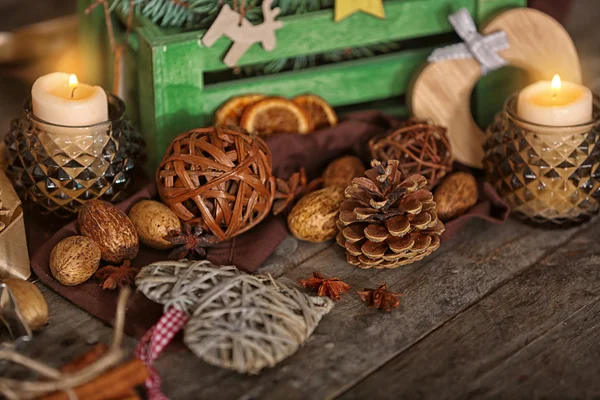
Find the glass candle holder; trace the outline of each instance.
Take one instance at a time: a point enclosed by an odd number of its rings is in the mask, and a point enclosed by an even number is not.
[[[598,212],[600,195],[600,99],[594,96],[594,105],[593,120],[581,125],[556,127],[535,124],[517,117],[517,95],[513,95],[506,102],[503,111],[497,114],[494,121],[488,128],[486,141],[484,145],[484,163],[487,179],[494,187],[498,193],[510,206],[516,217],[538,223],[566,224],[582,222]]]
[[[131,173],[143,149],[143,139],[125,116],[125,104],[117,97],[107,93],[109,105],[109,120],[91,126],[65,126],[53,124],[39,119],[32,112],[31,99],[27,99],[20,117],[12,121],[11,130],[5,138],[5,158],[7,166],[7,174],[23,200],[39,205],[43,211],[65,217],[73,215],[87,200],[99,199],[114,202],[123,200],[127,190],[132,184]]]

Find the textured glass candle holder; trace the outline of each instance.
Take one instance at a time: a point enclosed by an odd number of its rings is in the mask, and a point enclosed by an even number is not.
[[[517,115],[517,95],[508,99],[502,112],[498,113],[486,132],[488,136],[484,146],[484,163],[487,179],[510,206],[516,217],[534,222],[560,224],[582,222],[598,212],[600,195],[600,104],[598,96],[594,98],[594,121],[575,126],[554,127],[535,124],[520,119]]]
[[[5,158],[7,166],[7,173],[22,199],[40,205],[43,211],[66,217],[76,213],[81,205],[92,199],[99,199],[114,202],[124,199],[126,192],[132,183],[131,173],[143,150],[143,139],[125,116],[125,104],[115,96],[108,94],[109,110],[109,120],[95,125],[74,127],[56,125],[37,119],[32,112],[30,99],[25,103],[22,115],[11,122],[11,130],[5,138]]]

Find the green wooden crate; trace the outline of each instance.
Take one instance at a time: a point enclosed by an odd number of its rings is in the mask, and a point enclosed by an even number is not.
[[[227,70],[222,60],[232,42],[223,36],[210,48],[206,48],[200,43],[205,30],[188,32],[160,28],[148,20],[138,17],[129,41],[130,46],[125,56],[126,76],[125,96],[131,116],[137,121],[146,139],[150,169],[156,166],[173,137],[186,130],[210,124],[214,111],[231,96],[253,92],[289,97],[308,92],[318,94],[337,107],[398,97],[406,92],[410,79],[431,51],[431,47],[406,50],[378,56],[269,75],[209,83],[205,76]],[[281,17],[284,27],[276,31],[277,47],[271,52],[265,52],[259,44],[253,45],[240,60],[238,66],[246,66],[283,58],[314,54],[390,41],[401,41],[430,37],[452,32],[447,16],[462,7],[468,8],[478,25],[502,10],[525,5],[526,0],[388,0],[384,2],[386,19],[382,20],[359,12],[338,23],[333,22],[333,10],[325,10],[297,16]],[[83,56],[86,63],[85,80],[106,85],[111,72],[111,57],[107,57],[107,42],[103,16],[100,7],[89,15],[82,13],[94,0],[79,0]],[[482,115],[482,122],[493,113],[489,102],[478,101],[475,96],[475,114]],[[115,27],[123,34],[123,24],[115,19]],[[404,105],[398,101],[396,113],[405,111]],[[497,77],[488,81],[493,85],[502,80]],[[489,86],[485,81],[479,86]],[[492,107],[499,107],[497,100]]]

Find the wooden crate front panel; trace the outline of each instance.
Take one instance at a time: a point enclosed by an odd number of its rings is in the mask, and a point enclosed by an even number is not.
[[[290,97],[305,93],[313,93],[322,97],[332,105],[341,106],[393,97],[405,92],[408,86],[411,74],[420,65],[432,49],[416,50],[335,64],[304,70],[288,72],[274,75],[233,81],[207,86],[203,92],[203,122],[208,125],[215,111],[224,101],[238,94],[252,92],[286,96]]]
[[[203,47],[200,40],[204,32],[175,33],[159,28],[140,17],[138,27],[130,41],[137,59],[128,66],[130,75],[137,75],[137,92],[140,119],[139,123],[147,139],[151,170],[157,164],[171,139],[180,132],[209,123],[213,112],[227,98],[241,93],[258,92],[288,96],[306,92],[313,92],[322,96],[336,106],[364,102],[403,94],[412,75],[423,61],[430,50],[413,51],[261,77],[226,82],[205,86],[203,73],[225,69],[222,59],[230,44],[228,39],[222,38],[211,48]],[[285,26],[277,32],[278,47],[268,54],[258,45],[253,46],[241,59],[240,64],[247,65],[283,58],[375,43],[384,41],[408,39],[452,31],[446,17],[461,7],[466,7],[479,22],[506,8],[524,5],[525,0],[392,0],[384,3],[387,19],[383,21],[363,13],[356,13],[340,23],[334,23],[332,10],[285,18]],[[488,101],[478,96],[478,109]],[[93,0],[79,0],[82,9]],[[94,27],[98,27],[101,14],[96,13]],[[89,29],[84,29],[93,40],[98,40],[98,34],[91,35]],[[491,86],[484,82],[483,88],[488,95]]]

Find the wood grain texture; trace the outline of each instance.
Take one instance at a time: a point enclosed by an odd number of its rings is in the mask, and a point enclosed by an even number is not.
[[[581,320],[581,313],[592,319],[600,310],[597,304],[600,299],[600,274],[598,268],[600,257],[598,252],[600,225],[595,224],[577,235],[567,243],[450,321],[395,358],[344,395],[343,399],[361,399],[384,385],[387,389],[387,398],[411,398],[434,399],[459,398],[551,398],[559,393],[565,398],[587,398],[590,394],[600,394],[600,381],[588,378],[600,372],[600,365],[596,362],[600,344],[591,339],[600,335],[600,327],[597,319],[586,328],[575,326],[570,320]],[[569,340],[579,340],[587,344],[573,343]],[[583,311],[590,306],[596,311]]]
[[[495,228],[479,223],[473,224],[457,239],[443,245],[440,250],[424,261],[392,271],[369,271],[351,267],[343,261],[343,250],[333,245],[280,276],[281,282],[297,285],[296,281],[307,277],[315,270],[327,276],[337,276],[357,290],[387,282],[392,290],[404,293],[400,308],[389,314],[366,308],[354,291],[342,297],[330,314],[323,319],[309,342],[295,354],[275,368],[263,371],[260,376],[243,376],[211,367],[196,360],[171,354],[159,361],[159,370],[164,372],[165,390],[174,398],[186,398],[186,393],[194,393],[200,398],[215,398],[232,399],[244,396],[263,399],[290,398],[332,398],[345,391],[399,353],[403,351],[505,282],[520,273],[545,254],[569,239],[576,231],[541,231],[511,221],[504,226]],[[167,368],[176,361],[182,370],[195,371],[193,380]]]
[[[457,315],[470,309],[479,301],[525,271],[568,241],[579,230],[542,231],[511,220],[503,226],[491,226],[481,222],[472,223],[452,241],[443,244],[442,248],[424,261],[392,271],[365,271],[345,264],[343,250],[334,244],[304,245],[284,242],[280,251],[268,262],[264,272],[272,272],[284,282],[293,286],[316,270],[330,276],[338,276],[358,290],[387,282],[392,290],[404,293],[400,308],[389,314],[366,308],[354,291],[344,296],[334,309],[321,323],[308,343],[295,354],[274,368],[266,370],[258,376],[244,376],[207,365],[186,351],[170,349],[158,361],[157,366],[163,378],[164,391],[173,399],[214,398],[224,399],[245,398],[275,399],[280,398],[332,398],[347,391],[392,359],[429,335],[433,334]],[[50,306],[51,322],[27,348],[26,352],[58,365],[87,350],[98,341],[108,341],[112,330],[44,288]],[[125,346],[132,350],[136,341],[127,337]],[[587,276],[585,268],[579,280]],[[576,283],[570,283],[567,287],[576,287]],[[571,275],[563,274],[561,280]],[[539,287],[549,282],[541,281]],[[444,346],[454,346],[449,341]],[[576,271],[575,263],[571,270]]]
[[[203,95],[204,107],[202,116],[206,122],[209,118],[220,105],[231,97],[243,93],[264,93],[292,97],[300,94],[311,93],[321,96],[329,103],[335,106],[340,106],[379,99],[392,97],[404,92],[408,86],[411,74],[422,64],[431,50],[427,48],[386,55],[368,59],[349,61],[343,63],[327,65],[309,69],[219,83],[206,86]]]
[[[466,165],[478,168],[482,168],[484,134],[471,115],[471,94],[481,75],[481,69],[479,63],[473,59],[465,60],[446,60],[426,65],[413,82],[409,97],[409,107],[417,118],[432,119],[437,123],[448,127],[448,133],[456,160]],[[559,23],[547,15],[532,9],[520,8],[507,11],[494,18],[482,31],[483,35],[503,29],[508,36],[510,48],[499,53],[510,65],[525,70],[533,80],[549,79],[555,74],[561,74],[564,80],[581,83],[581,68],[577,52],[569,34]]]
[[[600,301],[597,300],[574,313],[570,318],[555,326],[522,350],[508,359],[499,366],[471,384],[471,390],[467,395],[475,397],[496,397],[515,398],[525,396],[531,398],[578,398],[595,399],[600,396],[600,385],[598,379],[600,368],[598,361],[600,354],[600,328],[598,324],[600,317]]]

